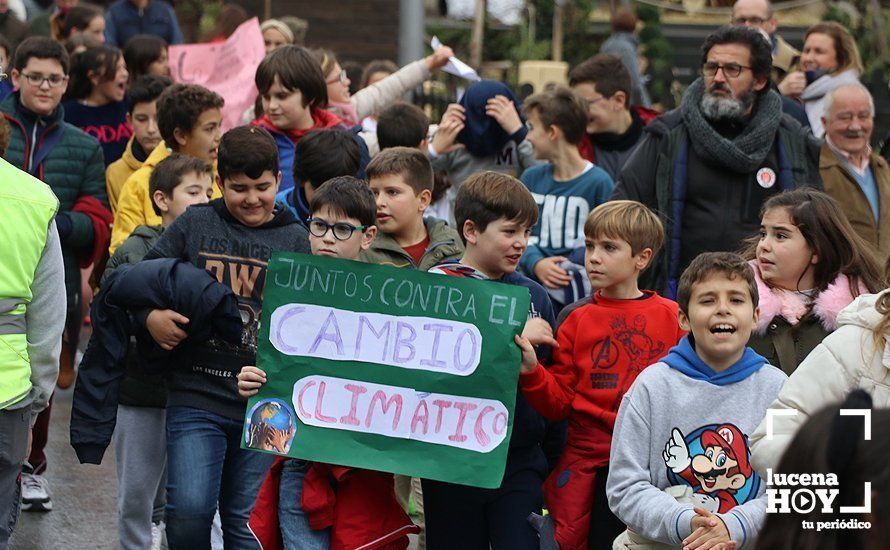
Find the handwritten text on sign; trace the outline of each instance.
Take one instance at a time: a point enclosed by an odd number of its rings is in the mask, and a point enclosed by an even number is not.
[[[397,438],[411,439],[485,453],[497,447],[504,439],[507,428],[508,410],[499,400],[430,393],[419,393],[413,389],[318,375],[298,379],[293,388],[293,401],[297,415],[303,423],[313,426],[376,434]]]
[[[474,372],[480,361],[482,337],[477,327],[469,323],[425,317],[400,317],[377,313],[348,311],[331,307],[306,304],[287,304],[276,309],[271,316],[270,341],[277,350],[286,355],[316,357],[340,361],[362,361],[412,369],[419,369],[465,376]]]

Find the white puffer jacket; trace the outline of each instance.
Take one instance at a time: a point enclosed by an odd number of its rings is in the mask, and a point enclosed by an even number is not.
[[[876,348],[873,330],[884,317],[874,308],[879,296],[890,291],[886,289],[882,294],[860,296],[841,312],[837,319],[839,328],[811,352],[788,379],[770,409],[797,409],[796,416],[773,416],[773,439],[766,439],[766,417],[751,437],[752,463],[758,472],[765,473],[767,467],[775,469],[798,429],[812,415],[827,406],[841,403],[849,391],[858,388],[866,390],[872,396],[874,408],[890,408],[890,332],[883,336],[883,345]]]

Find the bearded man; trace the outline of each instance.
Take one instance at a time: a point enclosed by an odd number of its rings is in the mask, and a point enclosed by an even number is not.
[[[658,214],[669,238],[662,251],[641,279],[641,284],[672,298],[676,295],[676,282],[684,269],[699,253],[710,251],[737,251],[746,239],[759,231],[761,206],[771,195],[806,185],[822,188],[818,164],[820,143],[792,117],[783,114],[780,95],[768,86],[771,68],[771,46],[759,31],[743,26],[724,26],[707,37],[702,47],[701,77],[694,81],[684,93],[680,107],[657,118],[646,127],[644,138],[625,165],[618,178],[611,199],[627,199],[642,202]]]

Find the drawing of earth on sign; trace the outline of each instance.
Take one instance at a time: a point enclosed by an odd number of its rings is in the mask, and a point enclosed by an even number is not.
[[[251,410],[245,428],[244,436],[246,445],[252,448],[273,452],[284,455],[290,450],[296,431],[295,412],[284,400],[271,398],[257,402]]]

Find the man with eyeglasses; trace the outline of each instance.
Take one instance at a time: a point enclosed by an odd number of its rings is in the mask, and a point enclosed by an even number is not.
[[[772,46],[772,80],[777,84],[781,83],[786,74],[794,70],[801,53],[792,46],[776,33],[778,23],[769,0],[739,0],[733,5],[732,18],[732,25],[742,25],[763,30],[769,36]]]
[[[102,150],[97,140],[64,121],[63,108],[59,105],[68,83],[69,57],[63,46],[47,37],[30,37],[17,47],[10,75],[16,90],[0,104],[0,111],[10,124],[11,133],[7,150],[4,157],[9,163],[46,183],[59,200],[59,208],[55,220],[62,251],[67,302],[66,319],[60,362],[59,387],[69,387],[74,381],[74,361],[82,319],[81,264],[88,265],[97,254],[104,252],[110,232],[107,222],[102,221],[107,207]],[[38,417],[33,429],[33,445],[22,479],[22,509],[28,511],[47,511],[53,508],[47,481],[43,476],[47,463],[43,450],[46,442],[51,402]]]
[[[826,192],[838,201],[844,213],[857,233],[872,246],[881,261],[886,260],[890,254],[890,166],[886,160],[874,151],[869,144],[873,129],[875,110],[873,99],[866,87],[858,83],[838,87],[826,94],[822,122],[826,130],[826,138],[821,150],[820,171]]]
[[[783,114],[781,96],[769,87],[771,56],[769,45],[757,30],[742,26],[724,26],[708,36],[702,47],[701,76],[688,87],[683,96],[680,107],[657,118],[645,128],[643,140],[628,160],[618,178],[611,199],[627,199],[640,201],[656,211],[664,224],[670,240],[644,275],[644,286],[674,298],[676,281],[687,265],[702,251],[738,251],[744,240],[759,231],[761,205],[773,194],[805,185],[821,186],[818,168],[819,142],[793,118]]]

